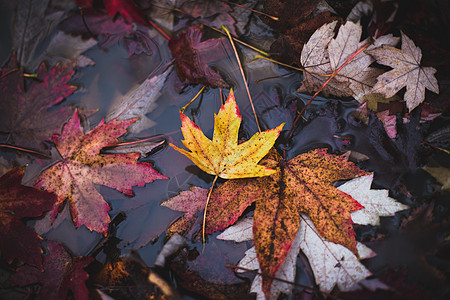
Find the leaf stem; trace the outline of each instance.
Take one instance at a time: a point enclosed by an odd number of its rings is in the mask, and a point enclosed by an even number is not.
[[[226,32],[232,46],[235,55],[238,62],[240,71],[243,78],[244,83],[250,102],[254,115],[255,119],[259,132],[261,132],[261,128],[260,127],[255,109],[248,86],[247,82],[242,66],[238,53],[235,46],[231,35],[227,28],[223,25],[222,24],[222,29]]]
[[[306,109],[311,103],[315,98],[323,89],[337,74],[341,69],[349,63],[352,59],[369,46],[371,45],[371,43],[367,43],[361,47],[346,60],[340,67],[336,69],[311,98],[303,108],[293,123],[287,136],[286,141],[290,139],[294,128],[300,118]],[[284,158],[286,154],[285,152],[286,152],[287,141],[284,146],[283,153]]]
[[[0,148],[8,148],[21,151],[26,152],[37,155],[47,158],[52,159],[52,157],[40,152],[33,150],[20,147],[12,145],[1,143],[0,146]]]
[[[179,109],[181,111],[179,112],[184,112],[190,104],[198,98],[204,90],[205,88],[205,86],[203,86],[197,94],[183,107]]]
[[[209,190],[206,202],[204,211],[202,227],[202,235],[203,247],[205,244],[205,233],[206,221],[207,207],[209,203],[212,191],[217,179],[218,179],[218,175],[216,175]]]

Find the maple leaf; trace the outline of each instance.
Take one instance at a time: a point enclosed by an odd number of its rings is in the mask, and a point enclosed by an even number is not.
[[[170,39],[168,45],[171,52],[175,60],[177,73],[181,81],[183,82],[187,80],[192,84],[202,84],[213,88],[222,87],[228,87],[228,84],[223,80],[221,76],[207,65],[208,60],[215,60],[214,54],[215,55],[222,52],[218,51],[222,39],[211,39],[201,42],[202,32],[198,27],[192,26],[186,31],[180,34],[177,39]],[[213,56],[212,58],[208,58],[208,56]]]
[[[234,178],[257,177],[266,176],[274,173],[276,171],[257,164],[267,153],[271,149],[283,127],[284,123],[273,129],[258,133],[252,136],[251,139],[238,145],[238,133],[241,121],[241,117],[235,99],[233,91],[231,90],[226,102],[215,117],[213,140],[211,140],[206,137],[198,126],[193,123],[183,112],[179,112],[182,122],[182,132],[185,139],[181,141],[191,152],[182,149],[172,144],[170,144],[174,149],[185,155],[190,159],[201,169],[207,173],[215,175],[225,179]]]
[[[84,225],[91,230],[106,233],[110,219],[108,213],[110,208],[101,195],[96,189],[94,184],[104,185],[132,196],[132,186],[142,186],[157,179],[168,179],[151,168],[151,164],[138,162],[139,153],[114,154],[100,154],[100,149],[117,144],[117,138],[124,134],[128,126],[133,123],[135,119],[124,121],[113,120],[109,123],[101,122],[97,127],[85,134],[80,124],[80,120],[76,112],[64,127],[60,136],[54,136],[53,140],[62,159],[42,172],[34,186],[43,188],[49,191],[53,191],[59,196],[52,212],[52,219],[54,219],[65,199],[69,198],[72,217],[77,227]]]
[[[161,95],[161,90],[168,75],[172,69],[170,68],[162,74],[146,79],[143,83],[131,90],[125,95],[118,98],[112,105],[106,118],[107,122],[116,118],[120,121],[134,118],[139,119],[129,127],[128,130],[135,133],[138,133],[155,125],[156,123],[147,117],[146,114],[154,110],[157,106],[156,101]]]
[[[316,282],[320,287],[321,291],[329,293],[336,284],[341,291],[348,291],[358,288],[358,285],[385,288],[379,281],[375,280],[360,282],[372,274],[359,261],[355,254],[341,245],[329,241],[323,238],[307,215],[302,214],[299,229],[290,249],[275,277],[293,282],[295,277],[295,271],[290,271],[296,265],[296,258],[300,250],[307,256],[313,271]],[[364,224],[379,225],[379,216],[391,216],[396,212],[408,208],[404,205],[387,196],[387,190],[371,190],[370,185],[373,178],[373,174],[356,178],[342,185],[338,189],[351,195],[359,203],[365,207],[351,213],[352,220],[358,224]],[[240,242],[253,239],[252,229],[253,225],[253,218],[247,218],[239,221],[234,225],[228,228],[216,238]],[[260,270],[255,247],[248,249],[245,256],[239,263],[240,267],[253,270]],[[285,286],[279,282],[273,282],[271,289],[270,299],[277,299],[280,292],[290,295],[292,289],[292,285]],[[357,243],[356,246],[360,259],[364,259],[374,256],[373,252],[361,243]],[[260,275],[253,282],[251,291],[257,293],[259,297],[263,298]]]
[[[83,268],[93,261],[94,257],[73,257],[60,245],[52,241],[47,241],[47,247],[50,254],[43,256],[43,273],[38,269],[28,266],[19,267],[16,272],[8,280],[9,286],[24,286],[34,284],[39,284],[42,286],[36,299],[66,299],[70,290],[72,292],[75,299],[89,299],[88,295],[89,293],[85,283],[89,276]]]
[[[300,213],[304,212],[310,216],[322,236],[335,243],[340,244],[357,254],[355,235],[352,226],[351,213],[363,207],[350,196],[338,190],[331,184],[335,181],[368,174],[351,163],[346,161],[341,157],[328,154],[322,149],[316,149],[298,156],[286,162],[273,149],[259,164],[277,171],[271,175],[265,177],[230,180],[213,190],[208,213],[206,217],[206,233],[221,230],[234,223],[243,212],[251,203],[256,201],[255,220],[253,231],[255,238],[255,244],[262,272],[272,277],[276,275],[288,252],[298,230],[300,222]],[[263,278],[264,293],[269,294],[272,282],[271,278]],[[176,222],[184,222],[183,218]]]
[[[198,213],[205,208],[205,201],[209,190],[197,187],[191,187],[191,191],[182,191],[179,195],[169,199],[161,204],[161,206],[164,206],[174,210],[185,212],[182,218],[172,224],[167,230],[170,236],[174,233],[185,234],[188,229],[196,222],[199,217]]]
[[[41,238],[31,229],[24,224],[21,220],[23,218],[38,217],[42,215],[44,211],[50,210],[56,201],[56,195],[52,193],[21,185],[21,181],[24,174],[24,168],[15,168],[0,177],[0,236],[3,241],[0,246],[1,253],[10,263],[15,257],[21,261],[40,268],[42,266],[41,255],[41,249],[39,245]]]
[[[62,123],[70,117],[71,109],[64,107],[56,111],[50,109],[62,101],[76,90],[75,86],[67,84],[74,73],[72,64],[58,64],[48,70],[43,62],[36,73],[38,80],[32,80],[30,84],[25,90],[24,76],[23,71],[17,68],[17,63],[14,54],[6,67],[1,69],[0,74],[0,113],[2,117],[0,120],[0,133],[7,135],[6,142],[24,147],[44,149],[43,141],[48,138],[54,133],[59,131]]]
[[[369,225],[380,225],[379,216],[393,216],[398,211],[408,209],[409,207],[396,201],[388,196],[388,190],[376,190],[370,189],[373,179],[373,172],[372,174],[354,179],[338,187],[338,189],[353,197],[359,203],[364,206],[364,209],[359,210],[352,213],[351,216],[353,222],[358,224]]]
[[[368,43],[368,40],[360,41],[362,29],[359,23],[355,23],[348,21],[341,27],[335,39],[333,39],[334,35],[334,31],[337,21],[319,27],[310,38],[308,42],[303,48],[301,56],[301,63],[305,69],[302,85],[298,91],[301,92],[314,92],[318,90],[328,78],[327,76],[321,76],[317,74],[329,75],[339,68],[359,49],[364,45]],[[371,91],[376,81],[376,77],[383,71],[369,66],[376,60],[365,52],[359,52],[348,64],[344,66],[330,82],[326,85],[322,91],[326,95],[330,94],[341,97],[352,96],[359,101],[362,101],[363,96]],[[399,40],[391,35],[385,35],[377,39],[373,45],[368,46],[368,50],[385,44],[396,45]]]
[[[378,93],[383,94],[387,98],[391,97],[401,89],[406,86],[406,91],[404,97],[408,109],[411,111],[425,100],[425,88],[433,92],[439,94],[439,89],[438,82],[434,75],[436,69],[429,67],[424,67],[420,66],[422,55],[420,48],[415,46],[414,42],[402,32],[402,43],[401,50],[387,45],[383,45],[374,49],[365,51],[375,58],[378,63],[392,67],[394,69],[382,74],[377,77],[377,82],[370,93]]]

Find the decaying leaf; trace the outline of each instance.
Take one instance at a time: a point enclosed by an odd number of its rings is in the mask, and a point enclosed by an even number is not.
[[[321,237],[313,223],[307,216],[303,214],[299,230],[300,236],[300,246],[303,253],[307,256],[314,274],[316,282],[320,287],[321,291],[329,293],[336,284],[341,291],[349,291],[358,288],[358,283],[371,275],[370,271],[363,265],[359,261],[357,256],[346,248],[341,245],[328,241]],[[359,259],[369,258],[375,255],[369,248],[358,242],[357,245]]]
[[[109,206],[94,186],[96,184],[105,185],[132,196],[132,186],[142,186],[157,179],[168,179],[151,168],[151,164],[138,162],[139,153],[116,154],[100,154],[100,149],[117,144],[117,138],[124,134],[129,125],[133,123],[135,119],[124,121],[113,120],[109,123],[101,122],[97,127],[85,134],[80,124],[80,120],[76,112],[64,127],[60,136],[54,136],[53,140],[62,159],[41,173],[35,185],[54,192],[58,195],[58,201],[52,211],[52,219],[54,219],[66,198],[70,201],[71,214],[77,227],[84,225],[91,230],[106,233],[110,219],[108,214]]]
[[[45,149],[42,142],[47,139],[60,130],[61,126],[71,115],[71,109],[63,107],[58,110],[49,110],[54,106],[61,102],[75,91],[76,87],[67,83],[74,74],[73,65],[69,64],[58,64],[48,70],[43,62],[36,73],[38,80],[32,80],[25,90],[24,73],[18,67],[15,56],[13,54],[7,66],[1,69],[0,74],[0,113],[2,116],[0,120],[0,133],[7,136],[5,141],[19,146],[40,149]]]
[[[253,135],[250,140],[238,145],[238,133],[241,121],[241,117],[232,90],[231,90],[227,100],[215,117],[214,134],[212,140],[208,139],[203,133],[198,126],[193,123],[183,112],[180,112],[182,123],[182,132],[185,139],[182,142],[191,152],[182,149],[170,144],[174,149],[185,155],[190,159],[201,169],[207,173],[215,175],[225,179],[232,178],[258,177],[272,174],[276,171],[257,164],[267,153],[271,149],[281,130],[284,124],[282,124],[275,128]]]
[[[48,241],[47,246],[49,253],[43,257],[43,271],[29,266],[20,266],[17,270],[8,280],[9,286],[24,286],[34,284],[40,284],[41,288],[35,299],[66,299],[70,290],[75,299],[89,299],[89,293],[87,288],[85,282],[89,277],[88,273],[83,269],[95,259],[92,257],[73,257],[60,245],[52,241]]]
[[[338,189],[350,195],[364,207],[363,209],[356,211],[351,214],[352,221],[358,224],[369,225],[380,225],[379,216],[393,216],[397,212],[403,210],[410,208],[409,207],[396,201],[388,196],[389,192],[388,190],[377,190],[371,189],[371,186],[373,178],[373,174],[370,175],[358,177],[338,187]]]
[[[21,185],[21,181],[24,174],[24,168],[15,168],[0,177],[0,238],[2,241],[0,248],[1,255],[9,262],[16,258],[30,265],[42,268],[41,253],[42,251],[39,245],[41,238],[30,228],[25,225],[21,219],[41,216],[44,212],[50,210],[56,201],[56,195],[52,193]]]
[[[284,281],[275,280],[272,284],[270,297],[266,299],[278,299],[281,293],[288,295],[290,295],[294,286],[287,282],[294,282],[295,278],[297,256],[300,250],[300,243],[299,234],[298,232],[287,255],[275,277]],[[244,218],[231,227],[227,228],[224,232],[217,236],[218,239],[225,240],[232,240],[236,242],[240,242],[254,239],[252,230],[253,224],[253,218]],[[244,258],[240,260],[238,266],[247,269],[261,272],[257,258],[257,254],[254,246],[245,252]],[[262,288],[262,277],[258,274],[253,280],[250,292],[257,293],[257,298],[262,300],[266,298]],[[242,269],[235,270],[240,273],[246,271]]]
[[[105,120],[108,122],[116,118],[120,121],[133,118],[137,118],[138,120],[130,126],[129,130],[134,133],[138,133],[155,125],[155,122],[148,118],[146,115],[152,111],[157,107],[156,101],[159,97],[165,81],[172,68],[168,68],[163,74],[157,75],[147,79],[139,86],[131,90],[125,95],[115,100]]]
[[[423,67],[420,65],[422,54],[420,48],[415,46],[414,42],[402,32],[402,43],[401,50],[388,45],[382,45],[374,49],[365,51],[375,58],[378,63],[390,66],[394,69],[382,74],[377,77],[377,82],[370,93],[378,93],[383,94],[386,98],[391,97],[401,89],[406,86],[406,91],[404,97],[408,109],[411,111],[425,100],[425,88],[435,93],[439,93],[439,88],[437,80],[434,75],[436,69],[429,67]]]
[[[347,61],[361,47],[369,42],[369,40],[360,41],[362,30],[361,25],[348,21],[340,27],[339,31],[336,37],[334,32],[337,22],[335,21],[319,28],[310,38],[308,42],[303,48],[301,56],[301,63],[305,69],[302,85],[299,89],[300,92],[314,92],[318,90],[329,77],[319,75],[330,75]],[[376,60],[365,52],[359,52],[348,64],[344,66],[330,82],[326,85],[322,91],[326,95],[331,94],[340,97],[346,97],[351,96],[360,101],[362,100],[363,96],[371,91],[376,82],[376,77],[384,71],[369,66]],[[388,35],[380,37],[371,45],[366,49],[371,49],[385,45],[395,46],[398,42],[398,38]]]
[[[207,63],[216,60],[217,53],[220,53],[220,46],[222,39],[211,39],[201,42],[203,33],[198,27],[192,26],[186,31],[180,34],[177,39],[170,39],[168,45],[171,52],[175,60],[177,74],[182,82],[187,81],[192,84],[200,84],[214,88],[221,87],[228,87],[228,85],[219,74],[209,67]]]

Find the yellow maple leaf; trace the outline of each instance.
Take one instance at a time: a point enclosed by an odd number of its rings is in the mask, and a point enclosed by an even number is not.
[[[275,128],[257,133],[244,143],[238,144],[238,133],[241,121],[241,117],[232,89],[227,100],[215,117],[214,132],[212,141],[206,137],[198,126],[193,123],[183,112],[180,112],[182,127],[181,129],[184,137],[183,143],[191,152],[182,149],[172,144],[170,144],[174,149],[185,155],[195,163],[199,168],[208,173],[225,179],[268,176],[277,171],[257,164],[268,152],[272,147],[284,126],[284,122]]]

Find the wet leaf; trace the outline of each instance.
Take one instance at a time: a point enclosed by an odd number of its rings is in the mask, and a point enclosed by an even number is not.
[[[7,135],[5,142],[14,144],[18,146],[40,149],[45,149],[42,142],[47,139],[60,130],[61,126],[71,115],[71,109],[63,107],[56,110],[52,108],[61,102],[75,91],[77,87],[67,84],[75,72],[72,64],[57,64],[53,68],[49,69],[42,63],[36,73],[38,79],[32,79],[29,85],[25,89],[24,75],[23,71],[18,68],[15,56],[13,54],[7,66],[1,69],[0,82],[0,113],[2,117],[0,120],[0,133]]]
[[[338,187],[339,190],[348,194],[361,204],[365,208],[354,212],[350,215],[354,223],[366,225],[380,225],[380,221],[379,216],[393,216],[397,212],[403,210],[410,208],[409,207],[396,201],[388,196],[389,192],[388,190],[377,190],[371,189],[371,186],[373,178],[373,174],[370,175],[358,177]]]
[[[251,139],[238,145],[238,133],[241,121],[241,117],[232,90],[231,90],[227,100],[215,117],[214,135],[212,140],[208,139],[203,133],[198,126],[193,123],[184,113],[180,112],[182,123],[182,130],[184,138],[183,143],[191,152],[182,149],[170,144],[175,149],[189,158],[201,169],[209,174],[216,175],[224,179],[233,178],[258,177],[273,174],[274,170],[258,165],[258,163],[267,153],[271,149],[281,130],[284,124],[282,124],[275,128],[253,135]]]
[[[162,74],[157,75],[147,79],[140,85],[132,89],[125,95],[115,100],[106,118],[107,122],[116,118],[120,121],[134,118],[139,119],[128,128],[129,132],[138,133],[154,126],[156,123],[147,117],[146,115],[152,111],[157,107],[156,101],[161,95],[161,90],[167,77],[171,70],[171,67]]]
[[[203,211],[205,207],[206,197],[207,199],[208,190],[203,188],[195,187],[191,187],[191,191],[184,191],[180,192],[180,195],[174,197],[162,203],[161,205],[177,211],[185,212],[185,214],[178,220],[171,225],[167,230],[169,235],[176,233],[183,235],[193,226],[200,216],[199,212]]]
[[[187,1],[182,1],[180,8],[182,10],[190,15],[195,18],[200,18],[201,20],[209,25],[220,29],[222,25],[226,26],[230,31],[233,35],[237,35],[234,26],[236,22],[230,14],[232,12],[232,8],[226,3],[221,1],[201,0],[189,0]]]
[[[77,227],[84,225],[91,230],[106,233],[110,219],[108,213],[110,208],[94,185],[98,184],[107,186],[122,192],[128,195],[132,195],[132,186],[142,186],[157,179],[167,179],[151,168],[151,164],[137,162],[140,153],[114,154],[100,154],[100,149],[117,144],[117,138],[124,134],[128,126],[136,120],[119,121],[115,120],[105,124],[103,120],[97,127],[85,134],[80,124],[80,120],[76,112],[64,127],[60,136],[54,136],[53,140],[62,159],[41,173],[35,185],[54,192],[58,195],[58,200],[52,212],[52,219],[55,218],[65,199],[69,199],[72,217]]]
[[[387,45],[383,45],[374,49],[365,51],[375,58],[378,63],[392,67],[391,71],[384,73],[377,77],[377,83],[373,88],[372,93],[378,93],[382,94],[386,97],[391,97],[401,89],[406,86],[406,90],[404,99],[410,112],[425,100],[425,88],[435,93],[439,93],[439,88],[437,80],[434,75],[436,69],[429,67],[423,67],[420,65],[422,54],[420,48],[415,46],[414,42],[402,32],[402,48],[398,49]]]
[[[39,217],[46,211],[50,210],[57,199],[55,194],[52,193],[21,185],[21,181],[24,174],[24,168],[15,168],[0,177],[0,238],[3,242],[0,245],[0,250],[3,257],[9,262],[16,258],[30,265],[41,268],[42,264],[41,255],[42,251],[39,245],[41,238],[30,228],[23,223],[22,219],[25,218]]]
[[[328,154],[322,149],[316,149],[298,156],[286,162],[273,150],[259,163],[268,168],[275,169],[276,173],[266,177],[246,179],[230,180],[213,190],[206,219],[206,232],[210,233],[224,228],[234,223],[243,212],[251,203],[256,201],[255,220],[253,231],[258,258],[262,272],[271,276],[275,276],[290,249],[300,224],[300,213],[303,212],[309,215],[323,237],[331,241],[342,245],[355,254],[357,253],[355,235],[352,226],[351,213],[363,207],[358,202],[348,195],[338,190],[331,184],[335,181],[368,174],[340,157]],[[269,294],[272,282],[271,278],[263,278],[264,293]]]
[[[317,91],[329,77],[316,75],[318,74],[326,75],[331,74],[340,67],[361,47],[369,42],[368,40],[360,41],[362,30],[361,25],[348,21],[340,28],[336,38],[334,38],[334,30],[337,22],[335,21],[319,28],[310,38],[308,42],[303,48],[301,56],[301,63],[306,70],[317,74],[312,74],[305,71],[302,85],[298,91],[311,93]],[[332,80],[326,85],[322,91],[326,95],[334,95],[340,97],[352,96],[359,101],[364,101],[363,96],[371,91],[376,81],[376,77],[384,71],[373,67],[368,67],[376,60],[369,55],[363,52],[359,52],[348,64],[344,66]],[[385,44],[395,46],[399,40],[391,35],[386,35],[377,39],[374,44],[366,49],[371,49]]]
[[[43,257],[43,273],[38,269],[28,266],[23,266],[18,268],[16,273],[13,274],[8,280],[10,286],[24,286],[34,284],[40,284],[41,288],[35,299],[66,299],[70,290],[75,299],[89,299],[88,294],[88,290],[85,283],[89,276],[84,269],[94,258],[81,256],[73,257],[60,245],[52,241],[48,241],[47,246],[49,253]]]
[[[341,291],[347,291],[359,288],[358,283],[372,274],[362,263],[358,260],[371,257],[375,254],[369,248],[358,242],[356,246],[359,259],[355,254],[343,246],[329,241],[322,238],[317,229],[306,215],[302,215],[302,220],[299,231],[301,241],[300,246],[303,253],[307,256],[314,274],[316,282],[320,287],[320,291],[330,293],[336,284]]]
[[[179,35],[177,39],[173,38],[169,40],[168,46],[175,60],[177,74],[182,82],[187,81],[192,84],[200,84],[214,88],[221,87],[228,87],[228,85],[219,74],[209,67],[207,63],[216,60],[215,54],[220,52],[216,50],[220,47],[222,39],[211,39],[201,42],[202,36],[202,32],[198,27],[192,26],[184,32]]]
[[[64,15],[63,11],[48,10],[51,12],[47,14],[47,12],[50,0],[20,0],[15,2],[17,3],[14,12],[11,31],[12,43],[12,48],[17,52],[17,60],[20,65],[27,68],[29,72],[33,72],[35,68],[41,61],[36,62],[35,60],[40,54],[40,46],[52,31],[54,31]]]

